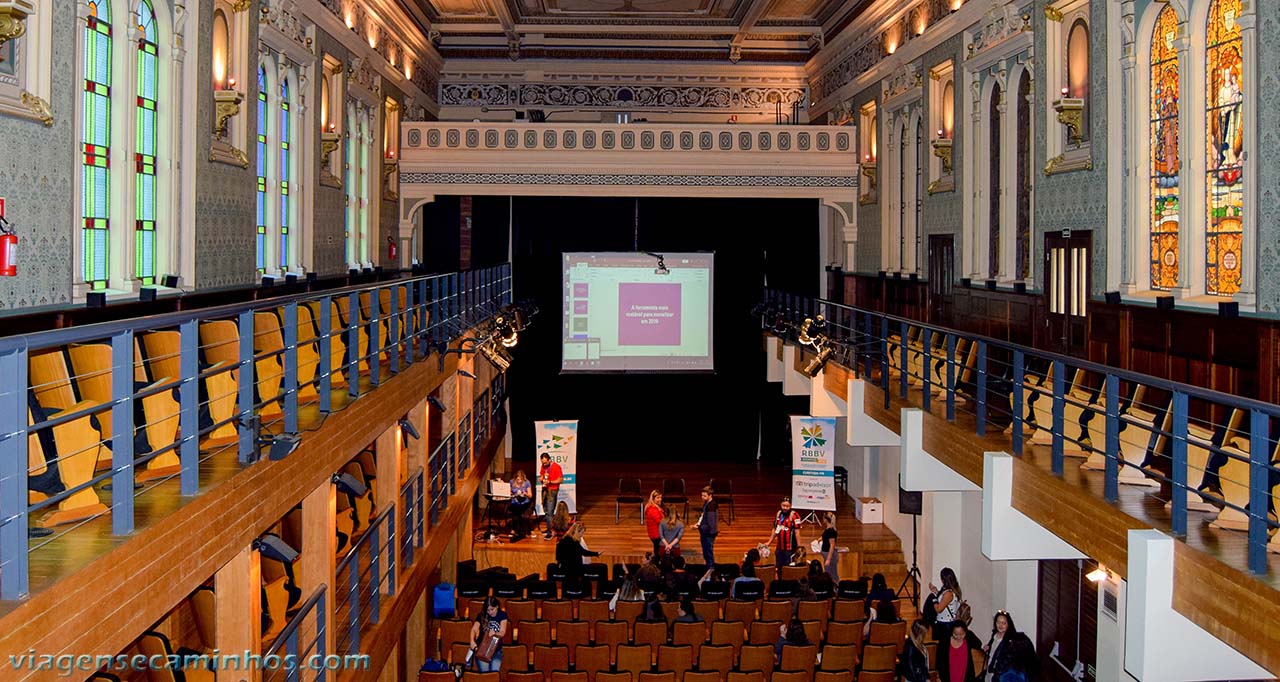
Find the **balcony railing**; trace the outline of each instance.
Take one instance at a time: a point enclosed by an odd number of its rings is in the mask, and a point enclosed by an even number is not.
[[[201,493],[263,457],[284,457],[329,413],[340,409],[458,337],[512,302],[509,264],[483,270],[407,279],[225,306],[0,338],[0,525],[0,600],[22,599],[31,591],[30,553],[57,550],[79,526],[110,521],[110,535],[123,539],[136,529],[138,505],[145,505],[147,523],[178,506],[152,496],[189,497]],[[94,558],[77,549],[74,560],[85,563]]]
[[[359,652],[361,631],[380,623],[383,599],[389,599],[396,594],[396,565],[397,559],[396,520],[393,508],[381,512],[337,565],[335,582],[339,596],[335,603],[335,614],[342,628],[337,634],[337,650],[354,655]]]
[[[920,406],[927,412],[941,399],[946,419],[956,422],[958,413],[981,437],[998,428],[1008,434],[1012,455],[1022,456],[1029,443],[1048,447],[1053,474],[1064,476],[1070,458],[1085,472],[1094,471],[1103,478],[1103,494],[1107,502],[1118,502],[1122,485],[1150,489],[1153,496],[1168,491],[1166,529],[1175,536],[1186,539],[1190,515],[1219,532],[1243,531],[1247,547],[1242,557],[1216,549],[1219,559],[1260,576],[1268,573],[1268,551],[1280,552],[1280,538],[1268,540],[1279,525],[1271,513],[1280,496],[1280,451],[1275,434],[1280,414],[1279,406],[953,330],[822,300],[767,290],[760,313],[764,329],[795,342],[804,320],[825,316],[825,330],[811,324],[805,338],[823,337],[816,345],[830,346],[834,359],[882,388],[886,409],[894,392],[903,400],[918,391]]]
[[[327,587],[322,585],[304,602],[270,647],[262,654],[263,682],[328,682],[330,670],[347,669],[367,669],[369,660],[327,655],[325,645],[327,624],[325,619],[327,592]]]
[[[402,551],[401,559],[403,566],[408,567],[414,563],[416,550],[422,548],[425,538],[424,471],[420,467],[416,472],[410,475],[401,490],[401,505],[403,512],[400,528]]]

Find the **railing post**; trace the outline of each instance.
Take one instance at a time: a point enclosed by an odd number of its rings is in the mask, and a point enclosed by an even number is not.
[[[332,411],[332,375],[334,371],[332,359],[332,299],[328,295],[320,299],[318,352],[320,359],[318,369],[320,378],[319,393],[319,411],[325,415]]]
[[[301,652],[299,639],[300,633],[297,627],[290,634],[286,641],[285,648],[286,654],[292,654],[292,657],[286,659],[286,682],[300,682]]]
[[[976,421],[976,435],[985,437],[986,427],[987,399],[987,346],[985,341],[978,340],[977,344],[976,395],[976,405],[975,409]]]
[[[28,350],[24,347],[0,356],[0,376],[5,377],[9,388],[0,392],[0,493],[0,600],[16,600],[25,597],[29,591],[28,523],[28,409],[27,401],[28,379]]]
[[[179,426],[181,437],[179,448],[180,470],[180,493],[184,496],[195,496],[199,491],[199,343],[198,320],[192,319],[180,324],[180,369],[182,376],[179,390],[180,406]],[[124,487],[113,486],[113,496],[133,493],[133,478],[132,473]],[[133,349],[130,343],[128,367],[132,368]],[[129,371],[130,384],[131,389],[132,371]],[[131,440],[133,435],[131,430],[128,436]]]
[[[946,337],[946,361],[947,375],[946,379],[947,383],[946,394],[946,417],[949,422],[954,422],[955,418],[955,390],[956,376],[955,359],[956,345],[957,341],[955,335],[948,333]]]
[[[396,584],[397,562],[395,551],[397,538],[400,536],[396,531],[396,515],[392,512],[388,517],[387,555],[389,564],[388,571],[388,594],[392,595],[396,594],[397,582]]]
[[[1270,418],[1263,410],[1253,409],[1250,416],[1250,461],[1248,517],[1248,565],[1250,572],[1259,575],[1266,575],[1268,566],[1267,556],[1268,530],[1267,514],[1270,485]]]
[[[1025,407],[1024,408],[1025,359],[1023,351],[1016,349],[1013,353],[1013,379],[1011,395],[1012,399],[1012,446],[1014,456],[1021,456],[1023,452]]]
[[[322,662],[327,658],[326,636],[327,626],[325,614],[327,613],[326,607],[327,589],[322,589],[315,609],[316,619],[316,652]],[[322,665],[317,673],[317,682],[327,682],[327,666]]]
[[[368,291],[370,303],[368,326],[368,332],[370,355],[368,362],[370,373],[370,382],[373,387],[381,384],[381,355],[384,349],[381,343],[381,336],[379,332],[380,292],[377,287]]]
[[[298,402],[299,384],[298,361],[298,336],[297,332],[298,322],[297,302],[289,302],[284,307],[284,355],[283,360],[284,374],[283,378],[285,390],[284,403],[284,431],[291,434],[298,432]]]
[[[933,363],[931,351],[931,342],[932,332],[927,326],[922,329],[922,346],[923,352],[922,375],[922,407],[925,412],[929,412],[931,407],[932,389],[932,371]]]
[[[238,379],[238,405],[239,413],[238,434],[239,438],[238,459],[241,464],[251,463],[258,459],[257,435],[252,424],[255,408],[255,394],[256,370],[253,347],[254,329],[253,310],[247,310],[238,315],[238,349],[239,363],[237,371]]]
[[[890,359],[887,346],[888,324],[888,318],[881,316],[880,335],[881,381],[885,409],[889,409],[890,405],[889,384],[890,379],[889,374]]]
[[[908,392],[908,335],[909,327],[907,321],[902,321],[899,325],[899,360],[900,364],[899,369],[900,375],[899,388],[900,398],[906,399]]]
[[[357,397],[359,393],[359,363],[362,359],[359,350],[359,302],[357,293],[352,292],[347,295],[348,304],[347,308],[348,312],[345,329],[347,333],[347,362],[348,366],[347,377],[348,393],[350,397]]]
[[[113,433],[109,434],[112,446],[112,531],[116,535],[126,535],[134,531],[134,452],[133,448],[134,420],[134,382],[133,378],[134,332],[129,330],[111,337],[112,368],[111,373],[112,401],[111,413]],[[183,457],[181,475],[185,480],[187,463]]]
[[[1065,430],[1064,425],[1064,395],[1065,389],[1064,374],[1066,370],[1064,363],[1059,360],[1053,360],[1052,426],[1051,435],[1051,452],[1052,470],[1055,475],[1062,476],[1064,472],[1064,455],[1063,438]]]
[[[402,354],[401,353],[400,314],[401,310],[400,301],[400,295],[401,286],[397,284],[390,287],[389,319],[388,324],[391,343],[390,358],[390,367],[393,374],[399,372],[402,368],[400,363]]]
[[[1172,513],[1171,532],[1176,537],[1185,537],[1187,532],[1187,508],[1188,494],[1187,487],[1188,473],[1187,448],[1188,416],[1187,395],[1180,391],[1174,391],[1171,399],[1172,419],[1171,433],[1172,456]],[[1131,466],[1137,466],[1141,463],[1132,463]]]
[[[418,285],[419,290],[416,304],[419,308],[418,325],[418,359],[424,359],[428,356],[430,351],[428,345],[430,325],[434,322],[432,309],[433,305],[433,298],[429,295],[435,280],[419,280]]]
[[[369,585],[370,613],[371,623],[377,624],[380,619],[381,586],[382,578],[382,547],[379,540],[382,523],[374,522],[367,531],[370,535],[370,562],[369,566],[370,570]]]
[[[359,581],[359,546],[355,545],[352,549],[348,566],[348,622],[349,654],[356,654],[359,650],[359,637],[360,631],[359,622],[360,604]]]
[[[424,496],[424,486],[427,473],[427,468],[425,467],[419,472],[416,487],[417,505],[416,503],[417,515],[415,533],[415,547],[419,548],[423,547],[425,531],[424,524],[425,519]]]
[[[1108,373],[1105,378],[1105,440],[1104,447],[1105,461],[1104,484],[1104,497],[1109,502],[1116,502],[1118,498],[1118,477],[1120,452],[1119,441],[1119,381],[1116,375]]]

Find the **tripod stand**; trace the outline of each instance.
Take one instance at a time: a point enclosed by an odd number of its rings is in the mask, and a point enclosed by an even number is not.
[[[908,573],[895,594],[900,596],[907,590],[913,606],[919,609],[919,587],[922,576],[917,561],[917,531],[918,515],[912,515],[913,522],[912,527],[912,560]]]

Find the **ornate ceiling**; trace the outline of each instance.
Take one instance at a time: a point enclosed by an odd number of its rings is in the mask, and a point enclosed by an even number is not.
[[[517,59],[666,60],[804,64],[822,44],[823,36],[861,12],[871,0],[400,0],[431,36],[445,59]]]

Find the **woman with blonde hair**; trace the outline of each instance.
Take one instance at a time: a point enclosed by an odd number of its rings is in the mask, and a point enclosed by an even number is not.
[[[647,534],[652,544],[652,552],[656,558],[660,553],[661,547],[661,539],[660,526],[664,516],[664,511],[662,505],[662,491],[654,489],[649,495],[644,508],[644,518],[646,526]]]
[[[555,535],[556,540],[562,538],[569,528],[573,521],[569,513],[567,503],[561,499],[557,504],[555,511],[550,524],[550,529]]]
[[[925,639],[929,628],[923,621],[917,620],[912,623],[909,633],[907,644],[901,656],[898,673],[907,682],[930,682],[931,678]]]
[[[518,469],[511,481],[511,498],[509,504],[509,510],[512,528],[512,542],[516,542],[531,534],[528,529],[525,517],[532,505],[532,484],[523,471]]]
[[[584,573],[584,562],[587,557],[597,557],[600,553],[587,550],[582,543],[582,538],[586,528],[580,523],[573,523],[566,531],[556,545],[556,561],[564,572],[566,584],[579,582],[582,578]]]

